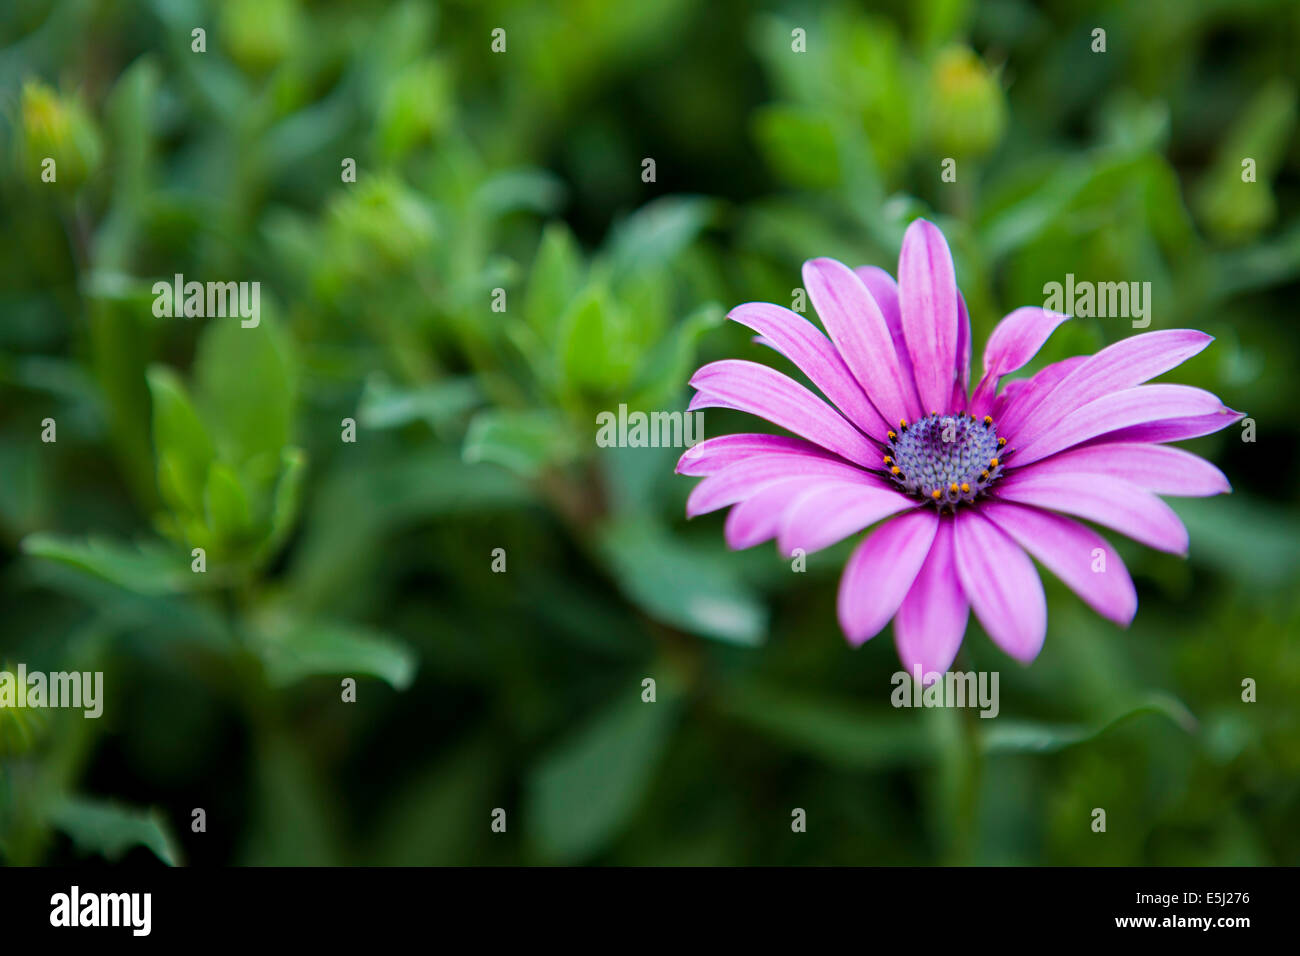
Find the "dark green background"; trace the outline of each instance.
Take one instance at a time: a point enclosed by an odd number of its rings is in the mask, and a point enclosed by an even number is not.
[[[96,858],[214,863],[848,863],[1295,864],[1300,861],[1300,715],[1296,303],[1300,265],[1296,99],[1300,7],[1289,1],[1103,3],[931,0],[877,4],[398,2],[15,0],[0,17],[0,665],[104,671],[104,718],[53,711],[0,711],[0,860],[21,864]],[[789,302],[802,260],[822,255],[894,268],[902,230],[923,214],[947,233],[980,348],[997,318],[1063,279],[1152,282],[1152,328],[1201,327],[1218,341],[1170,378],[1211,389],[1255,423],[1253,444],[1237,428],[1190,444],[1226,470],[1233,496],[1174,503],[1192,533],[1189,560],[1120,544],[1141,595],[1132,629],[1110,626],[1048,575],[1049,629],[1044,653],[1026,669],[997,652],[973,621],[957,666],[1001,671],[1001,716],[890,707],[891,634],[851,651],[835,624],[835,585],[852,541],[814,556],[799,575],[768,546],[728,553],[719,514],[687,523],[675,450],[596,448],[594,414],[605,409],[684,409],[690,371],[713,357],[771,358],[720,315],[743,300]],[[180,272],[188,279],[261,281],[263,324],[153,317],[151,284]],[[1080,318],[1061,330],[1032,367],[1133,334],[1126,320]],[[709,412],[709,435],[753,427],[743,416]],[[357,703],[340,702],[341,677],[358,678]],[[57,158],[58,183],[40,182],[41,157]],[[188,571],[194,546],[208,551],[206,575]],[[340,182],[342,158],[357,160],[357,183]],[[1241,158],[1256,159],[1258,182],[1241,182]],[[343,418],[357,419],[357,442],[339,441]],[[957,183],[940,182],[943,158],[957,160]],[[657,703],[640,702],[643,678],[657,680]],[[790,832],[793,808],[807,810],[807,833]],[[190,832],[194,807],[206,809],[207,833]],[[44,418],[57,420],[57,443],[40,442]],[[1241,702],[1242,679],[1257,681],[1257,703]],[[1107,810],[1107,832],[1091,831],[1093,807]],[[507,810],[507,833],[488,828],[496,807]],[[191,52],[193,28],[205,28],[207,53]],[[491,573],[493,549],[506,549],[507,572]]]

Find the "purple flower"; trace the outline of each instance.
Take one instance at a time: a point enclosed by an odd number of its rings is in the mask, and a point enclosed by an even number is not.
[[[704,478],[688,497],[688,517],[732,506],[724,528],[729,547],[746,548],[775,537],[783,554],[817,551],[879,522],[852,553],[840,582],[837,613],[845,635],[856,646],[880,632],[892,617],[899,656],[909,672],[944,672],[956,656],[972,609],[992,639],[1008,654],[1027,663],[1038,655],[1046,634],[1046,603],[1032,555],[1103,616],[1127,627],[1136,613],[1136,590],[1122,561],[1106,540],[1073,518],[1109,527],[1155,549],[1186,555],[1189,534],[1176,514],[1156,495],[1207,496],[1231,490],[1219,468],[1185,451],[1161,443],[1215,433],[1242,418],[1205,390],[1182,385],[1146,383],[1203,350],[1213,337],[1195,330],[1154,331],[1124,339],[1090,356],[1073,356],[998,389],[1001,378],[1027,364],[1067,316],[1036,307],[1017,308],[1000,322],[985,345],[982,378],[970,393],[971,332],[946,240],[935,225],[918,219],[907,229],[900,254],[898,282],[877,266],[849,267],[825,257],[804,264],[803,282],[827,334],[791,310],[767,303],[742,304],[728,315],[798,367],[827,400],[769,366],[738,360],[715,361],[694,373],[691,409],[722,407],[752,413],[800,437],[740,433],[706,440],[683,453],[676,471]]]

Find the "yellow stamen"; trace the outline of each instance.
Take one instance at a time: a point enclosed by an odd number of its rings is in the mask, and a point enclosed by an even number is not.
[[[993,420],[990,415],[985,415],[983,420],[985,425],[993,425]]]
[[[942,494],[940,489],[936,488],[931,494],[931,497],[935,500],[939,500]]]
[[[900,429],[906,429],[908,426],[907,419],[900,419],[899,425]]]
[[[954,482],[950,485],[950,489],[953,493],[957,492],[959,488],[958,484]]]
[[[970,485],[967,483],[961,483],[961,490],[963,494],[968,494],[970,491]]]
[[[892,466],[890,470],[892,474],[896,476],[900,474],[900,467],[896,466]]]
[[[1004,437],[999,437],[998,442],[1000,448],[1006,445],[1007,439]]]
[[[891,441],[897,439],[897,434],[892,430],[888,430],[888,437]]]
[[[999,459],[995,457],[990,460],[990,467],[997,467],[999,464]]]
[[[988,479],[990,475],[989,471],[983,470],[981,476],[982,478],[986,480]]]

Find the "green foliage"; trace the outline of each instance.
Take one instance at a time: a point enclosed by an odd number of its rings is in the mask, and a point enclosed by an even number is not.
[[[175,866],[181,861],[179,852],[158,813],[140,813],[113,804],[83,799],[65,799],[49,809],[49,820],[55,828],[67,834],[76,850],[83,855],[100,855],[115,862],[134,846],[145,847],[164,863]]]
[[[1300,662],[1297,336],[1292,314],[1300,268],[1296,6],[1283,0],[1217,4],[847,3],[364,3],[288,0],[80,3],[34,0],[0,12],[0,600],[0,665],[105,673],[104,720],[70,710],[0,709],[0,860],[22,864],[155,856],[167,864],[683,863],[1300,864]],[[692,370],[721,356],[784,363],[723,317],[728,306],[757,299],[791,305],[803,260],[823,255],[894,269],[903,229],[918,214],[937,220],[949,238],[974,329],[975,359],[997,318],[1065,279],[1151,282],[1151,328],[1202,327],[1217,341],[1174,375],[1249,413],[1254,442],[1235,430],[1188,444],[1230,476],[1232,497],[1173,502],[1192,534],[1188,560],[1120,544],[1140,593],[1137,620],[1121,632],[1050,579],[1048,643],[1031,668],[1016,667],[972,624],[957,667],[1001,673],[1000,716],[890,706],[896,657],[889,632],[850,650],[835,621],[836,586],[852,542],[810,556],[802,574],[770,547],[727,551],[720,514],[685,522],[676,449],[598,446],[598,414],[685,410]],[[153,287],[184,280],[259,282],[261,318],[156,316]],[[1027,371],[1132,334],[1127,321],[1081,317],[1061,329]],[[200,837],[189,829],[196,794],[227,822]],[[707,435],[754,428],[747,415],[709,410]],[[792,807],[808,810],[809,832],[790,838]],[[1110,816],[1104,840],[1089,829],[1094,807]],[[207,52],[191,51],[194,25],[207,25]],[[1098,22],[1107,28],[1107,53],[1090,49]]]

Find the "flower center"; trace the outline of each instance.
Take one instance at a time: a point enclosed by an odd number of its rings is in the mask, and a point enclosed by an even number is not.
[[[967,412],[945,414],[933,413],[914,423],[900,421],[898,430],[889,432],[884,463],[885,473],[905,492],[933,502],[940,509],[955,510],[957,503],[974,501],[1002,474],[1004,457],[1011,452],[1006,447],[1006,439],[999,437],[991,416],[980,420]]]

